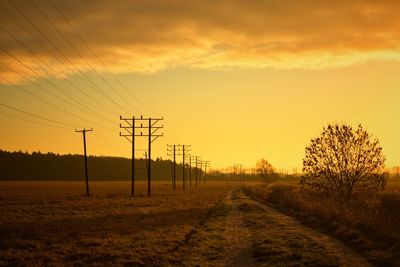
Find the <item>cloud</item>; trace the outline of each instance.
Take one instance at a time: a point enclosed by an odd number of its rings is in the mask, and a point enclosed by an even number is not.
[[[177,66],[212,69],[248,68],[313,69],[343,66],[369,61],[400,61],[400,30],[400,3],[394,0],[304,1],[287,0],[251,1],[196,1],[174,0],[144,1],[73,0],[67,1],[53,0],[56,6],[95,53],[95,56],[86,45],[71,29],[49,0],[13,0],[14,5],[3,0],[0,19],[3,29],[0,34],[1,47],[30,67],[36,74],[20,64],[11,56],[0,49],[0,77],[14,82],[35,77],[69,75],[77,72],[77,67],[82,72],[94,70],[101,71],[150,73]],[[47,21],[35,4],[41,9],[51,22]],[[26,20],[17,8],[21,10],[34,26]],[[23,46],[28,47],[34,55],[26,50]],[[55,25],[61,34],[56,31],[51,23]]]

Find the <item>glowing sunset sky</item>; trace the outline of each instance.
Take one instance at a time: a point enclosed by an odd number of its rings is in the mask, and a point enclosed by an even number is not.
[[[88,150],[90,154],[130,157],[130,145],[119,136],[119,115],[164,116],[164,137],[154,143],[154,156],[166,157],[166,143],[192,144],[192,153],[212,161],[213,167],[224,167],[239,162],[251,168],[260,157],[268,158],[276,168],[301,167],[305,146],[328,122],[360,123],[381,140],[389,167],[400,164],[400,15],[400,3],[396,1],[199,1],[104,1],[9,0],[0,2],[0,64],[0,148],[8,150],[36,150],[64,153],[82,153],[81,136],[74,132],[74,128],[95,128],[88,136]],[[46,121],[9,108],[10,107],[52,120]],[[145,140],[137,142],[140,148],[146,148]],[[144,151],[139,151],[136,156],[142,156]]]

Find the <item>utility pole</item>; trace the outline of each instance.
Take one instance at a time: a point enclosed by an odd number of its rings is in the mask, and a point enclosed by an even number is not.
[[[182,178],[183,184],[183,190],[185,190],[185,145],[181,146],[183,147],[182,152],[182,163],[183,171],[182,175],[183,174]]]
[[[201,175],[199,181],[199,187],[201,184],[201,179],[202,175],[204,175],[202,172],[202,168],[203,162],[201,159],[200,164],[200,168],[201,174],[200,172]]]
[[[207,167],[210,167],[210,161],[202,161],[204,164],[205,169],[203,179],[203,183],[205,186],[205,179],[207,171]]]
[[[176,189],[176,145],[167,145],[167,155],[169,156],[173,156],[173,180],[172,180],[174,192]]]
[[[242,183],[242,164],[233,164],[233,166],[235,174],[236,174],[236,170],[239,169],[239,175],[238,173],[239,177],[239,183]]]
[[[82,132],[83,136],[84,154],[85,173],[86,185],[86,195],[89,196],[90,194],[89,190],[88,173],[87,158],[86,141],[86,133],[89,132],[93,131],[93,128],[89,130],[85,128],[81,130],[76,130],[75,128],[75,132]]]
[[[182,160],[183,164],[182,162],[183,170],[183,190],[185,190],[186,183],[185,180],[185,159],[189,154],[191,151],[191,145],[182,145]]]
[[[190,169],[189,176],[189,187],[191,187],[192,183],[192,170],[193,156],[190,156],[189,159],[189,171]]]
[[[142,116],[138,117],[132,116],[132,118],[123,118],[120,115],[120,120],[124,121],[129,126],[124,126],[120,123],[120,127],[126,131],[124,134],[120,132],[120,136],[125,138],[132,143],[132,197],[134,194],[134,178],[135,168],[134,164],[135,156],[135,137],[148,137],[148,149],[146,157],[147,159],[147,165],[148,187],[148,196],[152,195],[151,194],[151,144],[158,138],[163,136],[163,134],[157,134],[157,130],[163,129],[163,125],[161,126],[157,126],[157,123],[163,120],[163,118],[145,118]],[[135,133],[135,129],[140,129],[140,134]],[[148,129],[148,133],[142,133],[144,129]],[[140,126],[135,124],[136,120],[140,122]]]
[[[196,186],[197,189],[198,185],[198,167],[199,159],[202,157],[198,156],[192,156],[191,159],[191,164],[194,157],[194,162],[193,162],[195,165],[195,174]]]
[[[183,190],[185,190],[186,183],[185,180],[186,173],[185,160],[189,153],[191,152],[190,147],[192,145],[183,145],[177,144],[179,145],[166,145],[168,146],[167,150],[168,154],[168,156],[172,156],[172,148],[173,148],[174,168],[174,189],[175,191],[176,170],[175,172],[176,160],[176,156],[182,156],[182,172],[183,170],[182,176],[182,180]]]

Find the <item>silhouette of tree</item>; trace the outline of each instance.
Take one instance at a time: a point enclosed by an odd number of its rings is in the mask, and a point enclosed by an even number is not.
[[[274,168],[271,163],[270,164],[268,160],[261,158],[263,159],[258,160],[256,164],[256,172],[264,179],[268,178],[270,176],[274,175],[276,172]]]
[[[357,129],[353,129],[351,126],[338,124],[334,125],[329,125],[323,129],[321,136],[311,140],[311,144],[306,149],[306,154],[303,160],[303,175],[300,181],[302,188],[331,194],[338,195],[348,204],[355,194],[362,194],[375,193],[384,189],[386,182],[387,172],[385,172],[385,157],[382,152],[378,139],[373,137],[359,125]]]

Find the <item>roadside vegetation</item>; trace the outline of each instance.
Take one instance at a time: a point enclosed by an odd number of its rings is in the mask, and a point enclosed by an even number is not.
[[[334,236],[357,251],[373,263],[379,266],[400,266],[400,193],[393,191],[385,191],[367,201],[353,201],[350,205],[346,205],[337,199],[319,194],[308,192],[304,192],[299,185],[282,183],[273,183],[273,184],[247,188],[245,192],[254,198],[275,208],[278,210],[296,218],[306,225],[328,233]]]
[[[246,192],[254,198],[274,207],[279,210],[297,218],[305,224],[329,233],[355,249],[370,261],[379,266],[400,266],[400,181],[398,177],[389,178],[385,168],[385,157],[382,152],[378,139],[373,137],[359,125],[356,129],[348,125],[336,124],[325,127],[319,137],[312,139],[310,145],[306,147],[305,157],[303,161],[303,173],[298,182],[284,182],[285,179],[277,179],[272,166],[258,162],[256,166],[267,166],[257,168],[259,174],[267,183],[262,186],[246,188]],[[265,169],[272,170],[267,173]]]

